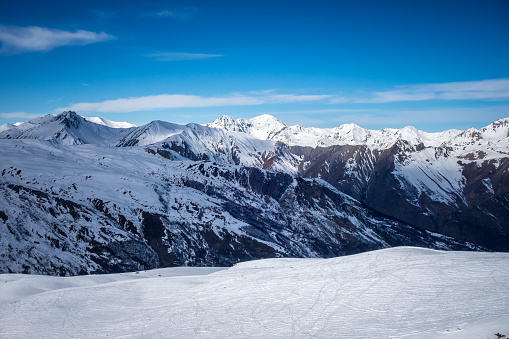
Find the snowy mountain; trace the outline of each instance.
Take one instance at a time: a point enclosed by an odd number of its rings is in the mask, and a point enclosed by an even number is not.
[[[427,133],[411,127],[400,129],[367,130],[353,124],[342,125],[332,129],[304,128],[297,126],[284,126],[267,116],[256,117],[257,130],[263,130],[268,139],[285,144],[289,151],[298,160],[297,167],[292,166],[285,171],[311,178],[322,178],[336,188],[350,195],[374,209],[420,228],[442,233],[498,250],[509,251],[509,175],[509,118],[499,120],[479,130],[473,128],[466,131],[450,130],[438,133]],[[236,120],[223,117],[209,125],[225,129],[229,126],[239,125],[244,126],[243,133],[253,136],[251,120]]]
[[[121,338],[161,337],[192,338],[392,338],[449,339],[478,338],[495,339],[509,335],[509,319],[507,308],[509,301],[509,255],[505,253],[446,252],[406,247],[401,247],[330,259],[268,259],[242,263],[229,268],[171,268],[129,273],[60,278],[34,275],[2,274],[0,288],[0,336],[4,338],[62,338],[66,337]]]
[[[286,174],[250,167],[222,164],[207,161],[175,160],[179,156],[172,150],[165,154],[154,148],[120,148],[91,145],[63,146],[35,140],[1,140],[1,157],[10,161],[0,166],[0,215],[2,219],[0,271],[69,275],[97,272],[118,272],[169,266],[190,265],[208,266],[231,265],[239,261],[271,257],[329,257],[400,245],[410,245],[446,249],[476,249],[476,246],[437,234],[421,231],[403,223],[386,218],[318,179],[302,179]]]
[[[114,128],[126,128],[137,127],[137,126],[128,122],[118,122],[109,120],[105,118],[97,117],[84,117],[85,120],[90,121],[94,123]]]
[[[234,131],[246,133],[257,139],[268,140],[272,140],[276,134],[287,127],[284,123],[272,116],[267,114],[265,114],[248,120],[240,119],[234,119],[228,116],[224,116],[207,125],[208,127],[219,128],[229,131]]]
[[[161,149],[174,151],[178,156],[193,160],[205,160],[237,165],[252,166],[265,169],[271,169],[296,175],[298,164],[298,160],[284,145],[271,141],[259,139],[247,134],[195,124],[179,125],[158,121],[154,121],[146,125],[136,128],[119,140],[115,145],[120,147],[133,146],[142,146],[153,145]]]
[[[402,129],[393,129],[371,130],[365,129],[355,124],[344,124],[334,128],[325,129],[317,128],[305,128],[297,125],[293,126],[287,126],[279,120],[269,115],[265,114],[248,120],[240,119],[234,119],[225,115],[206,126],[220,128],[229,131],[236,131],[246,133],[257,139],[277,141],[284,143],[290,146],[317,147],[326,147],[336,145],[364,145],[374,149],[381,149],[390,147],[399,140],[404,140],[414,144],[422,143],[426,146],[438,146],[462,132],[459,130],[450,130],[438,133],[429,133],[415,129],[414,127],[408,126]]]
[[[74,112],[69,111],[56,116],[52,115],[47,115],[43,117],[34,119],[5,130],[0,133],[0,139],[27,139],[50,140],[59,144],[64,145],[93,144],[107,145],[113,140],[127,130],[124,129],[112,128],[103,124],[94,123],[78,115]]]
[[[0,132],[0,210],[0,271],[67,275],[97,272],[115,272],[181,265],[230,265],[239,261],[273,257],[329,257],[394,246],[407,245],[444,249],[488,249],[509,252],[509,197],[508,118],[479,130],[427,133],[408,127],[398,130],[369,131],[353,124],[325,130],[288,126],[268,115],[246,120],[223,117],[207,126],[194,124],[180,125],[157,121],[139,127],[115,128],[92,122],[70,111],[59,115],[38,118]],[[318,140],[330,146],[315,147]]]

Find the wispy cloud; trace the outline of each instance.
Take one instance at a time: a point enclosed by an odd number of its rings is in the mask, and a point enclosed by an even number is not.
[[[159,52],[161,53],[148,54],[145,56],[153,59],[157,61],[172,61],[193,60],[204,59],[208,58],[221,57],[224,55],[214,54],[201,54],[195,53],[173,52]]]
[[[0,54],[15,54],[28,52],[49,51],[57,47],[73,45],[86,45],[92,43],[101,42],[115,39],[115,37],[104,32],[98,33],[82,30],[77,30],[73,32],[34,26],[25,27],[11,26],[0,26],[0,41],[3,45],[0,49]]]
[[[331,103],[383,103],[407,101],[442,100],[509,100],[509,79],[503,78],[501,79],[494,79],[478,81],[457,82],[426,84],[421,84],[398,86],[394,90],[386,91],[379,91],[368,93],[362,96],[352,97],[338,96],[331,100]]]
[[[3,118],[16,118],[27,119],[31,119],[43,116],[44,114],[33,114],[22,112],[11,112],[9,113],[0,113],[0,117]]]
[[[93,9],[92,13],[95,17],[101,21],[106,21],[111,19],[118,15],[118,12],[114,11],[113,11],[94,10]]]
[[[331,95],[305,95],[285,94],[281,94],[277,95],[269,95],[264,97],[267,102],[265,103],[293,103],[313,101],[319,101],[331,98]]]
[[[175,12],[167,10],[162,10],[164,11],[155,12],[155,15],[161,17],[171,17],[175,16]]]
[[[302,95],[288,94],[257,96],[250,95],[239,95],[224,97],[205,97],[193,95],[173,94],[163,94],[150,96],[123,98],[95,103],[77,103],[65,108],[57,108],[57,112],[68,110],[91,112],[103,112],[122,113],[151,110],[173,108],[209,107],[232,106],[241,106],[282,103],[294,103],[301,102],[318,101],[330,98],[328,95]]]
[[[290,115],[311,114],[319,114],[324,116],[328,116],[328,117],[340,114],[353,113],[363,113],[376,111],[373,109],[314,109],[312,110],[301,110],[279,111],[265,111],[254,113],[257,115],[267,114],[272,115]]]
[[[180,21],[187,21],[198,12],[198,9],[194,7],[179,7],[177,8],[169,9],[165,9],[145,14],[145,16],[153,17],[166,18],[171,18]]]

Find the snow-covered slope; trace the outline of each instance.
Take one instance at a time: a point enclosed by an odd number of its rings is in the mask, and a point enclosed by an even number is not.
[[[154,121],[148,124],[132,130],[118,141],[116,145],[121,147],[154,145],[160,148],[174,151],[182,157],[194,160],[206,160],[238,165],[251,166],[266,169],[271,169],[293,174],[297,174],[298,160],[286,148],[272,141],[256,138],[251,135],[237,131],[238,126],[234,126],[229,129],[221,129],[195,124],[179,125],[158,121]]]
[[[239,261],[270,257],[328,257],[399,245],[412,245],[443,249],[479,249],[473,245],[440,235],[422,231],[378,214],[319,179],[303,179],[282,173],[247,167],[181,159],[175,151],[156,148],[128,147],[117,148],[94,145],[61,145],[39,140],[0,140],[0,158],[9,160],[0,165],[0,271],[6,272],[38,273],[68,275],[98,272],[115,272],[181,265],[230,265]]]
[[[182,125],[174,124],[157,120],[158,121],[153,121],[147,124],[133,129],[119,140],[116,145],[119,146],[144,146],[162,141],[174,135],[181,133],[186,127]]]
[[[240,119],[234,119],[228,116],[224,116],[207,125],[208,127],[219,128],[229,131],[243,132],[251,135],[255,138],[263,140],[272,140],[276,134],[287,127],[284,123],[272,116],[267,114],[264,114],[248,120]]]
[[[113,337],[132,338],[349,338],[409,338],[430,339],[497,338],[496,334],[509,336],[509,255],[501,253],[443,252],[404,247],[329,259],[274,259],[246,262],[211,274],[210,269],[195,268],[191,271],[175,268],[116,275],[62,278],[14,275],[1,275],[0,294],[3,302],[0,307],[0,336],[7,338]]]
[[[108,119],[100,117],[85,117],[84,116],[85,120],[90,121],[97,124],[107,126],[113,128],[126,128],[137,127],[137,126],[128,122],[122,122],[112,121]]]

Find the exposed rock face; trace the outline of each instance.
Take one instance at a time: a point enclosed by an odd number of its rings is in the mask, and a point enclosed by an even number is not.
[[[445,173],[426,173],[426,169],[419,169],[421,175],[429,175],[429,179],[433,182],[436,190],[422,189],[404,177],[398,175],[396,168],[407,161],[409,155],[424,150],[417,148],[405,148],[395,144],[391,149],[375,151],[363,146],[333,146],[325,148],[316,148],[290,147],[293,154],[303,157],[302,164],[309,164],[299,169],[304,177],[321,177],[339,190],[348,194],[376,210],[422,229],[441,233],[499,251],[509,251],[509,205],[505,204],[505,197],[509,191],[509,158],[485,160],[475,158],[473,162],[458,161],[458,170],[462,176],[461,189],[452,189]],[[439,159],[442,148],[432,150]],[[437,198],[437,189],[442,196]]]

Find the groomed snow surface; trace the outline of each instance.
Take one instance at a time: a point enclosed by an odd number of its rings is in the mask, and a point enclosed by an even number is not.
[[[230,268],[170,268],[135,273],[61,278],[53,277],[8,274],[0,275],[0,338],[193,338],[484,338],[496,338],[496,333],[509,335],[509,253],[445,252],[406,247],[401,247],[330,259],[269,259],[242,263]]]

